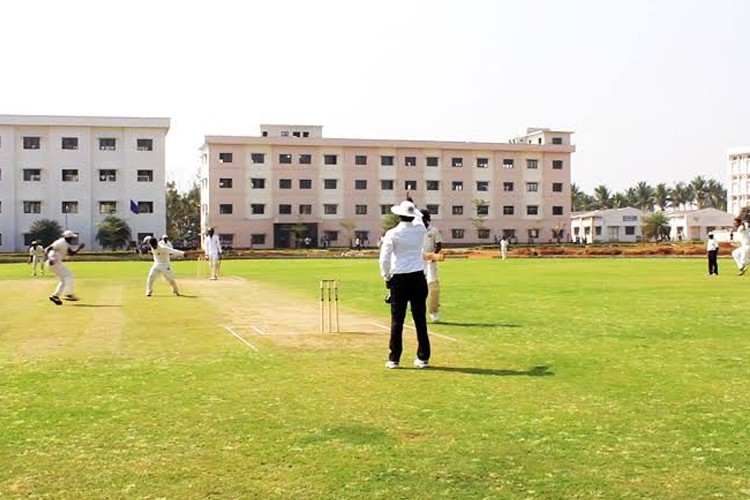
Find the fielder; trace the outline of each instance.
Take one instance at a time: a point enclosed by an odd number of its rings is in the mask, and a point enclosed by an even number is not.
[[[41,276],[45,275],[44,271],[45,251],[44,247],[40,245],[38,241],[34,239],[31,243],[29,250],[29,262],[32,266],[32,272],[31,276],[37,276],[37,268],[39,267],[41,272]]]
[[[147,236],[144,240],[144,244],[149,246],[153,257],[154,263],[151,268],[148,275],[146,285],[146,296],[149,297],[153,294],[153,284],[158,274],[162,274],[171,286],[174,295],[179,296],[179,292],[177,286],[174,275],[171,269],[170,255],[184,256],[184,252],[179,250],[174,249],[169,246],[165,245],[163,241],[157,241],[155,237],[151,236]]]
[[[747,269],[748,259],[750,256],[750,233],[748,229],[747,223],[739,219],[734,219],[734,230],[733,237],[735,242],[739,243],[739,247],[732,251],[732,256],[739,270],[739,276],[744,275]]]
[[[440,322],[439,310],[440,286],[438,276],[438,267],[437,262],[441,256],[440,253],[442,249],[442,236],[439,230],[435,226],[431,224],[431,218],[430,213],[426,210],[422,210],[423,222],[427,230],[424,236],[423,247],[423,256],[425,259],[425,275],[428,287],[427,310],[432,322]]]
[[[59,279],[56,289],[48,299],[57,305],[63,305],[59,295],[64,294],[65,300],[72,301],[80,300],[73,293],[73,275],[63,261],[67,255],[74,255],[84,248],[84,243],[79,244],[74,250],[72,247],[72,241],[79,236],[71,230],[65,230],[60,238],[56,240],[44,250],[47,256],[50,269]]]
[[[209,263],[211,271],[211,275],[210,279],[217,280],[219,275],[221,255],[223,251],[221,245],[219,237],[215,232],[213,228],[208,228],[204,243],[204,247],[205,255]]]

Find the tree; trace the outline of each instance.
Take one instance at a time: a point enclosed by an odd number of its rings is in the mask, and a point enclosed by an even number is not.
[[[594,188],[594,195],[598,209],[602,210],[610,207],[610,198],[611,194],[608,188],[604,185],[599,185]]]
[[[622,208],[628,206],[628,200],[625,194],[621,192],[617,192],[610,198],[610,204],[612,208]]]
[[[698,175],[691,180],[689,185],[691,189],[694,194],[694,199],[697,205],[697,208],[700,209],[704,208],[708,206],[708,202],[709,196],[707,183],[704,177]]]
[[[653,210],[654,203],[653,198],[653,188],[649,184],[644,181],[639,181],[635,187],[636,200],[635,206],[644,211],[649,212]]]
[[[689,191],[686,185],[682,182],[678,182],[673,185],[670,191],[671,204],[675,209],[685,208],[689,202]]]
[[[654,240],[658,242],[668,238],[670,232],[670,228],[668,220],[666,216],[663,212],[655,212],[651,214],[643,217],[643,224],[642,229],[645,240]]]
[[[591,209],[592,202],[591,197],[584,192],[577,184],[573,183],[571,185],[571,201],[572,211],[583,211]]]
[[[389,213],[384,216],[382,224],[382,229],[384,233],[390,229],[398,225],[400,221],[399,216],[393,213]]]
[[[166,199],[167,219],[167,234],[176,245],[185,248],[196,248],[200,246],[200,189],[198,184],[194,183],[190,190],[183,194],[178,191],[174,182],[167,183]]]
[[[485,221],[487,217],[489,204],[488,200],[480,199],[472,199],[473,210],[472,223],[477,231],[478,233],[485,229]]]
[[[659,207],[662,212],[666,209],[669,202],[669,190],[668,186],[664,183],[660,183],[655,186],[653,193],[653,200],[655,205]]]
[[[711,179],[707,181],[708,206],[721,210],[726,211],[727,205],[727,191],[722,184],[714,179]]]
[[[290,228],[295,237],[294,247],[299,247],[301,242],[308,233],[308,226],[304,222],[301,216],[296,223]]]
[[[108,249],[115,250],[119,248],[126,247],[131,240],[131,229],[125,220],[113,215],[108,215],[98,224],[99,228],[96,235],[96,240],[103,248]]]
[[[350,249],[353,245],[353,235],[356,224],[355,222],[348,220],[344,220],[340,222],[340,225],[344,230],[349,243]]]
[[[49,219],[41,219],[33,222],[30,227],[29,232],[29,237],[33,240],[39,241],[41,245],[46,247],[59,237],[63,231],[60,225],[57,221]]]

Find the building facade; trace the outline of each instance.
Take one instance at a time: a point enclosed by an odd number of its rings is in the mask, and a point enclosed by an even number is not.
[[[433,223],[440,229],[447,244],[459,245],[489,243],[502,236],[521,242],[552,240],[559,236],[566,239],[570,213],[571,155],[575,150],[570,140],[572,133],[547,129],[528,129],[526,134],[507,143],[482,143],[405,140],[339,139],[322,137],[322,126],[261,125],[261,136],[206,136],[201,155],[201,225],[214,227],[225,245],[237,248],[285,248],[297,246],[306,237],[311,237],[317,246],[349,246],[356,237],[369,246],[377,246],[389,208],[404,199],[408,191],[418,206],[431,211]]]
[[[115,215],[127,221],[132,231],[133,238],[139,240],[147,234],[163,234],[166,226],[165,162],[165,138],[170,126],[169,118],[146,118],[0,115],[0,251],[17,251],[25,249],[30,242],[28,232],[31,224],[40,219],[53,219],[63,227],[79,232],[79,241],[94,249],[100,248],[95,240],[97,225],[107,215]]]
[[[749,147],[732,149],[727,152],[727,212],[736,216],[739,215],[742,208],[750,204],[750,145]]]
[[[705,208],[705,209],[682,211],[678,210],[666,213],[670,226],[670,239],[673,241],[693,241],[706,240],[709,233],[719,232],[724,233],[728,233],[732,230],[734,217],[728,213],[718,209],[712,208]]]
[[[576,242],[587,243],[620,242],[638,242],[642,240],[642,220],[645,213],[639,209],[630,207],[573,213],[570,220],[572,240]]]

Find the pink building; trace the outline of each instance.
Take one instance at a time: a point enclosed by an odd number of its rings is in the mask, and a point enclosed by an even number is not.
[[[532,128],[526,134],[507,143],[483,143],[407,140],[337,139],[322,137],[322,126],[261,125],[261,137],[206,136],[201,158],[201,225],[214,227],[226,245],[236,248],[281,248],[299,246],[307,235],[315,245],[349,246],[356,237],[370,246],[376,246],[382,232],[383,220],[390,207],[403,199],[408,190],[419,207],[428,209],[448,245],[490,244],[502,235],[520,242],[546,242],[558,238],[569,239],[571,155],[575,148],[570,142],[571,132]]]

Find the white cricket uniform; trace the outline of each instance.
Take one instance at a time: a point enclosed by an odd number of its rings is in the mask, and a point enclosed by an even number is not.
[[[508,241],[504,239],[502,239],[500,243],[501,251],[501,256],[502,260],[506,260],[507,259]]]
[[[433,321],[439,320],[439,309],[440,287],[438,275],[438,266],[437,262],[431,261],[425,261],[425,274],[428,287],[427,311]],[[442,243],[442,236],[439,230],[431,224],[424,235],[423,248],[424,253],[435,253],[438,243]]]
[[[219,236],[216,233],[212,236],[205,235],[204,248],[206,257],[209,261],[212,276],[210,277],[213,279],[218,279],[220,257],[223,251],[221,245]]]
[[[59,279],[58,283],[53,295],[58,297],[62,294],[68,295],[72,295],[73,291],[73,275],[63,261],[68,254],[70,246],[66,240],[61,237],[53,242],[50,246],[47,256],[50,269]]]
[[[734,232],[734,241],[741,245],[732,252],[732,256],[738,268],[741,269],[748,264],[748,258],[750,255],[750,231],[744,226]]]
[[[29,252],[31,258],[32,270],[32,275],[35,276],[37,275],[37,267],[41,268],[41,275],[44,276],[44,268],[45,254],[44,247],[38,244],[30,247]]]
[[[146,285],[146,294],[151,295],[153,291],[153,284],[158,274],[162,274],[171,286],[174,293],[179,294],[171,265],[170,256],[175,255],[182,256],[185,252],[168,247],[163,242],[159,242],[156,248],[151,248],[151,252],[153,256],[154,263],[149,272]]]

